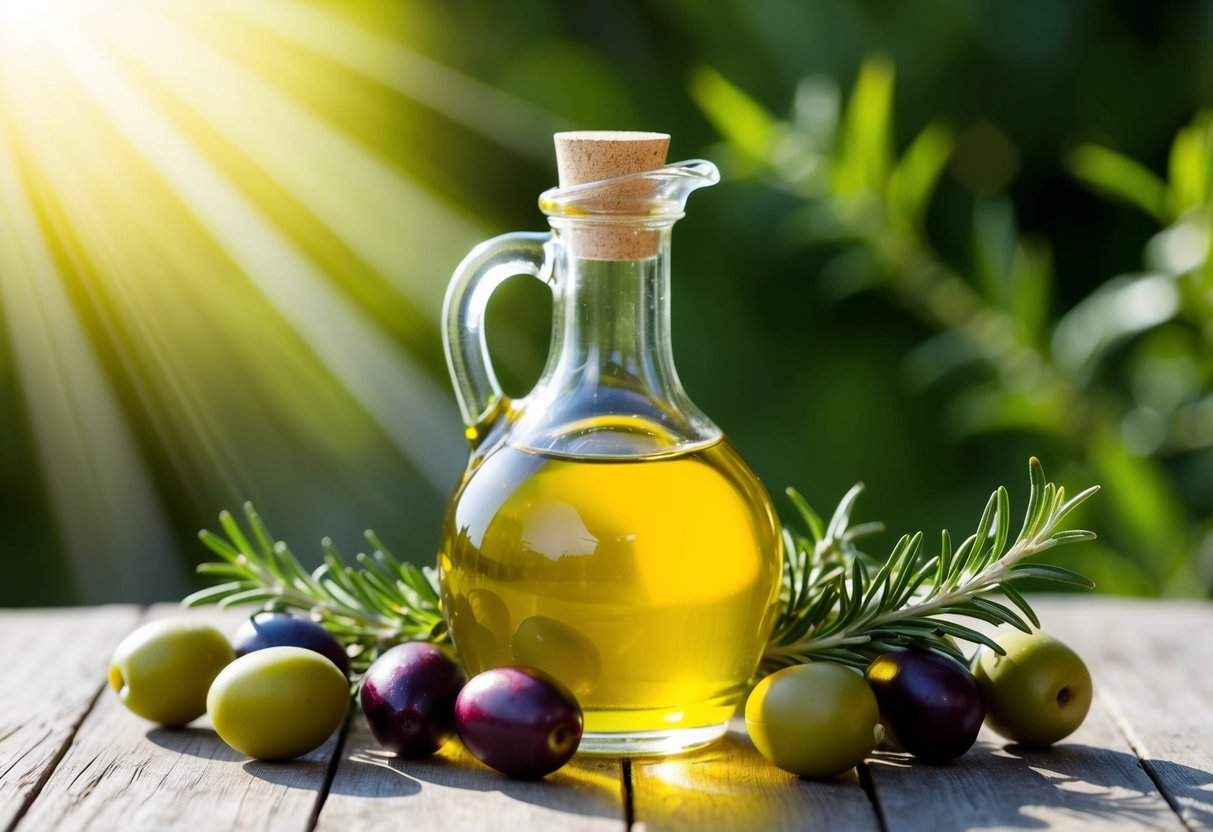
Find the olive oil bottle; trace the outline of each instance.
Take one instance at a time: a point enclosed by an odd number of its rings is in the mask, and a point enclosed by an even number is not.
[[[776,526],[766,494],[731,445],[723,439],[702,449],[631,458],[583,458],[559,456],[507,446],[489,455],[455,498],[442,554],[444,593],[453,638],[470,673],[506,664],[526,664],[548,671],[572,690],[584,707],[588,735],[654,733],[717,727],[728,720],[761,655],[761,631],[768,631],[778,565],[768,556],[779,549]]]
[[[715,167],[705,161],[663,166],[666,138],[657,134],[579,133],[556,136],[563,184],[540,197],[553,233],[503,235],[474,250],[455,273],[447,298],[445,333],[450,364],[473,453],[446,517],[439,558],[443,609],[457,650],[469,674],[504,665],[538,666],[564,683],[577,697],[585,713],[583,752],[662,755],[700,746],[721,735],[756,668],[774,620],[782,561],[778,523],[764,487],[721,432],[686,396],[675,372],[669,335],[669,232],[691,190],[718,181]],[[483,316],[488,294],[501,279],[526,272],[547,282],[555,295],[552,347],[542,378],[524,400],[510,400],[501,393],[485,351]]]

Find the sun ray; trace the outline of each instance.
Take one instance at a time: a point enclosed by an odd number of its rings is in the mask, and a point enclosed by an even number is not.
[[[385,37],[330,13],[321,5],[285,0],[260,0],[252,3],[239,0],[216,0],[210,6],[252,23],[277,36],[287,39],[400,93],[482,136],[487,137],[518,156],[546,166],[550,161],[550,134],[576,127],[565,119],[465,75]]]
[[[175,548],[154,487],[118,404],[83,334],[25,189],[7,137],[0,133],[0,276],[0,306],[12,340],[11,351],[19,374],[42,473],[72,567],[79,599],[86,602],[141,598],[184,586],[177,560],[163,556]]]
[[[356,532],[368,524],[411,541],[429,534],[467,455],[445,375],[437,326],[441,297],[452,263],[489,231],[473,203],[457,204],[443,194],[445,148],[432,143],[431,124],[467,129],[530,155],[557,120],[410,51],[406,34],[368,29],[366,10],[276,2],[255,10],[204,0],[0,0],[0,334],[0,365],[20,403],[1,418],[21,413],[22,456],[60,537],[47,528],[47,572],[69,565],[82,600],[163,598],[178,592],[196,552],[183,544],[214,511],[250,497],[294,538]],[[411,557],[429,559],[423,545]]]
[[[101,163],[118,155],[114,147],[99,155],[104,137],[93,131],[86,139],[44,116],[38,124],[31,117],[23,123],[25,166],[32,188],[41,193],[43,223],[56,242],[55,247],[73,261],[71,274],[59,273],[62,282],[78,287],[94,308],[109,312],[100,318],[110,344],[116,344],[125,379],[130,382],[141,406],[153,422],[163,448],[172,454],[176,469],[190,481],[204,471],[223,480],[229,491],[237,488],[238,454],[220,435],[187,366],[188,355],[182,355],[184,321],[173,304],[165,302],[166,289],[140,275],[174,274],[173,292],[182,292],[191,273],[186,260],[166,269],[155,233],[137,234],[138,229],[155,230],[155,222],[150,222],[146,200],[139,200],[139,186],[132,183],[133,166],[124,166],[120,177],[113,166]],[[201,459],[192,465],[183,461],[187,450]],[[129,236],[114,232],[116,227],[128,230]]]
[[[362,311],[351,304],[240,192],[236,185],[223,179],[173,125],[148,105],[78,29],[55,28],[50,39],[58,58],[117,128],[169,185],[185,205],[308,344],[437,491],[449,489],[462,451],[450,428],[456,417],[443,390],[400,348],[389,340]]]
[[[271,306],[254,312],[263,301],[240,271],[191,219],[122,137],[107,128],[90,101],[55,92],[56,107],[37,109],[49,90],[33,90],[18,109],[23,133],[27,134],[25,167],[46,183],[42,190],[60,209],[48,217],[61,244],[78,253],[71,277],[99,309],[109,342],[118,343],[124,371],[194,505],[210,508],[209,494],[249,495],[259,480],[246,451],[253,434],[247,419],[235,418],[250,396],[264,401],[265,415],[252,413],[253,420],[283,414],[316,436],[310,441],[349,455],[351,419],[333,399],[332,378],[303,364]],[[233,361],[251,378],[238,398],[230,394]],[[87,132],[78,129],[81,122],[93,125]]]
[[[139,30],[100,21],[105,36],[200,115],[260,168],[281,184],[290,195],[418,307],[438,309],[450,264],[442,259],[446,250],[463,250],[486,234],[467,214],[405,179],[390,165],[255,75],[207,44],[204,39],[150,10]],[[400,222],[401,217],[427,217],[425,223]]]

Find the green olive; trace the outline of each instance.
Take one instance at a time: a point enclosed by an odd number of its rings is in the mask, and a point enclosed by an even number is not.
[[[861,675],[843,666],[827,662],[815,662],[782,669],[766,677],[754,689],[746,702],[745,717],[749,734],[758,750],[770,761],[784,770],[809,778],[829,778],[842,774],[862,761],[883,738],[876,698]]]
[[[993,634],[994,639],[1007,653],[1002,657],[986,646],[981,649],[974,660],[973,673],[987,701],[986,725],[1011,741],[1027,746],[1042,747],[1057,742],[1075,731],[1085,719],[1092,701],[1093,687],[1089,671],[1079,656],[1064,643],[1039,630],[1028,633],[1003,625]]]
[[[322,745],[345,718],[350,702],[350,691],[346,677],[331,661],[320,654],[303,648],[282,646],[262,649],[237,659],[221,672],[210,688],[207,705],[215,730],[226,743],[241,753],[261,760],[279,760],[300,756]]]
[[[113,654],[108,673],[108,681],[124,705],[137,715],[167,726],[182,726],[205,713],[208,689],[215,678],[234,658],[233,649],[225,637],[212,626],[193,618],[175,617],[153,621],[138,628],[120,643]]]

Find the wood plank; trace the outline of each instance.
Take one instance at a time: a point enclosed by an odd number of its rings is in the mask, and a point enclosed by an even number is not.
[[[127,608],[0,612],[6,673],[0,680],[0,827],[12,825],[45,777],[45,785],[16,827],[19,831],[63,828],[268,829],[308,830],[319,807],[318,828],[336,830],[393,828],[444,829],[522,828],[613,829],[625,828],[628,815],[618,761],[580,759],[540,782],[512,781],[475,762],[455,741],[428,762],[401,761],[378,749],[357,713],[344,754],[337,755],[338,737],[306,758],[282,765],[246,761],[219,741],[204,718],[182,732],[160,729],[127,713],[107,690],[90,709],[114,644],[135,626],[137,611]],[[1213,829],[1213,644],[1213,608],[1211,604],[1072,597],[1033,599],[1048,629],[1076,648],[1093,669],[1097,702],[1083,729],[1054,749],[1028,752],[985,732],[976,749],[946,767],[911,764],[905,755],[878,753],[867,766],[880,818],[854,774],[826,784],[801,780],[771,767],[753,749],[740,725],[721,743],[690,756],[633,762],[631,810],[639,830],[825,828],[911,830],[1054,828]],[[197,611],[231,633],[245,612]],[[319,808],[332,762],[338,766],[327,801]],[[164,607],[154,614],[179,613],[177,607]]]
[[[0,675],[0,809],[0,829],[8,829],[32,801],[73,736],[103,684],[111,652],[139,618],[139,609],[131,606],[104,607],[57,610],[9,610],[0,612],[0,630],[3,634],[3,671]]]
[[[412,832],[431,830],[491,830],[514,829],[619,830],[626,828],[621,766],[618,760],[575,757],[568,765],[538,781],[516,781],[492,770],[475,760],[457,739],[447,743],[435,756],[419,761],[401,759],[378,746],[359,712],[351,721],[350,734],[316,827],[318,832],[396,830],[406,827]]]
[[[910,755],[878,752],[868,764],[881,815],[888,832],[942,832],[967,829],[998,830],[1045,828],[1056,830],[1183,830],[1182,823],[1139,765],[1137,758],[1106,713],[1095,707],[1084,724],[1075,734],[1050,749],[1030,750],[1011,744],[984,728],[977,744],[959,759],[944,765],[916,763]]]
[[[1098,597],[1071,599],[1039,599],[1035,602],[1045,628],[1080,652],[1092,672],[1097,693],[1148,772],[1190,829],[1213,830],[1213,604],[1208,602],[1160,601]]]
[[[181,830],[254,829],[302,831],[308,829],[339,742],[336,735],[321,748],[296,760],[280,763],[253,762],[234,751],[219,739],[204,716],[185,729],[167,730],[134,716],[106,691],[81,726],[74,741],[16,830],[132,829]],[[169,605],[154,609],[152,615],[187,614],[211,620],[230,636],[247,612],[210,610],[184,611]]]
[[[750,741],[743,722],[735,719],[729,733],[719,742],[701,751],[668,759],[638,759],[632,762],[631,777],[635,825],[634,831],[657,832],[668,830],[785,830],[821,829],[880,830],[877,815],[854,770],[839,778],[824,782],[805,780],[776,768],[758,753]]]

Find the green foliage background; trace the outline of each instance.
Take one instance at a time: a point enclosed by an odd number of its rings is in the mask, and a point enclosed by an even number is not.
[[[1033,453],[1072,492],[1096,482],[1104,487],[1075,523],[1100,532],[1100,540],[1056,556],[1112,593],[1208,595],[1213,589],[1213,52],[1213,5],[1196,3],[767,1],[588,3],[542,0],[508,4],[415,1],[330,8],[517,104],[497,114],[423,103],[382,87],[359,88],[375,117],[344,126],[431,190],[476,216],[487,234],[543,227],[534,198],[554,181],[549,132],[562,128],[658,129],[673,134],[671,159],[710,157],[722,166],[724,183],[694,196],[674,235],[674,336],[679,372],[693,399],[723,427],[791,516],[781,490],[792,485],[824,512],[859,478],[868,484],[859,518],[885,520],[890,546],[900,532],[967,526],[997,484],[1009,486],[1016,514],[1026,494],[1024,463]],[[358,488],[356,467],[320,487],[312,446],[286,438],[259,463],[295,474],[197,489],[156,443],[144,444],[181,550],[146,553],[191,567],[205,556],[191,535],[223,509],[250,498],[305,561],[324,533],[355,549],[362,527],[373,526],[397,554],[422,564],[432,559],[446,495],[422,485],[407,459]],[[6,574],[0,604],[60,603],[93,599],[71,579],[21,407],[21,381],[0,351],[0,513]],[[525,392],[546,354],[551,300],[533,280],[508,283],[491,307],[490,342],[508,391]],[[435,303],[395,335],[441,383],[443,372]],[[454,266],[474,239],[442,240],[426,256]],[[414,278],[444,285],[450,271]],[[452,485],[463,461],[451,458]]]

